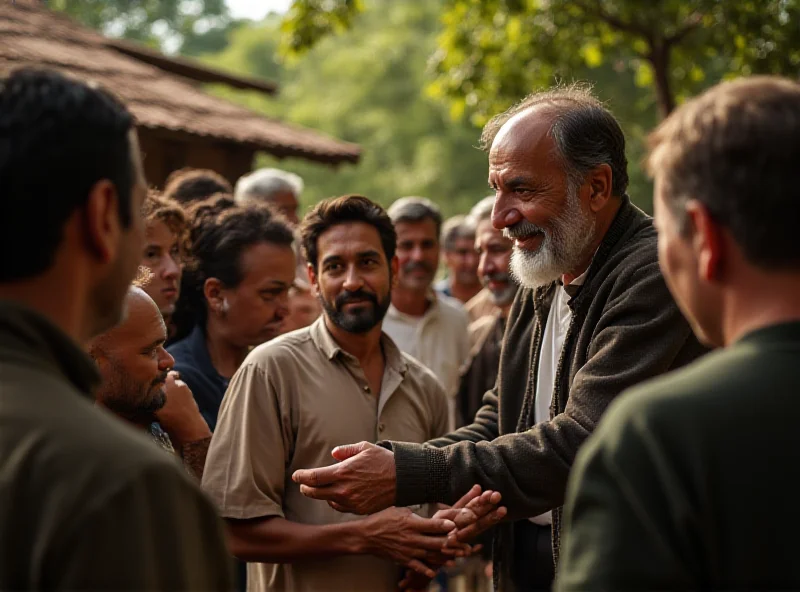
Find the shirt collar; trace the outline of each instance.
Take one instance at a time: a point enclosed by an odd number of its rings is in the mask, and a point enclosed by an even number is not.
[[[426,299],[430,304],[422,316],[409,315],[400,311],[391,303],[386,315],[396,318],[405,318],[417,321],[427,317],[435,316],[439,311],[441,306],[439,296],[435,290],[429,290],[426,295]]]
[[[310,333],[312,340],[317,347],[329,360],[333,360],[339,356],[347,356],[352,358],[353,356],[342,349],[332,336],[325,323],[325,316],[321,315],[310,327]],[[387,334],[382,332],[381,337],[381,344],[386,359],[387,367],[393,369],[402,375],[406,373],[407,365],[405,359],[399,349],[393,341]]]
[[[49,366],[67,379],[82,394],[89,398],[93,398],[93,390],[100,382],[99,370],[94,362],[80,346],[44,316],[24,306],[10,300],[0,300],[0,357],[7,360],[34,361]]]

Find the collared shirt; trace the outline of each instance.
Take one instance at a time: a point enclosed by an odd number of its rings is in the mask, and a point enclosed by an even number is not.
[[[0,501],[0,590],[51,589],[230,590],[233,576],[219,521],[212,506],[172,458],[156,448],[142,431],[136,430],[94,404],[91,392],[100,379],[94,363],[74,342],[44,317],[15,303],[0,300]]]
[[[356,520],[361,517],[335,511],[324,502],[304,497],[290,476],[296,469],[323,467],[334,463],[329,453],[336,445],[389,438],[421,443],[447,432],[447,399],[432,372],[402,353],[385,333],[381,342],[386,362],[380,393],[372,393],[357,358],[342,350],[330,334],[322,317],[309,327],[282,336],[253,350],[232,380],[221,407],[218,424],[212,440],[203,477],[203,485],[225,518],[242,519],[278,516],[294,522],[319,525]],[[395,591],[399,569],[392,562],[371,556],[346,556],[328,560],[295,562],[281,565],[248,564],[248,589],[305,591],[336,590]]]
[[[537,377],[534,416],[536,423],[550,420],[550,410],[559,360],[563,346],[572,318],[572,311],[568,304],[571,297],[567,290],[583,285],[589,269],[576,278],[567,287],[560,283],[556,288],[550,310],[545,325],[542,339]],[[547,512],[529,519],[534,523],[542,525],[552,524],[552,512]]]
[[[218,373],[212,363],[207,347],[205,334],[197,325],[187,337],[171,345],[167,350],[175,359],[174,370],[178,371],[182,380],[186,383],[192,392],[202,415],[213,433],[215,429],[220,406],[229,383],[229,380]]]
[[[455,394],[458,387],[460,367],[468,358],[470,346],[468,332],[469,318],[460,303],[454,299],[432,292],[430,305],[424,315],[420,317],[404,314],[392,305],[388,309],[383,326],[385,333],[390,336],[401,350],[418,360],[432,371],[444,387],[445,391],[450,398],[451,428],[455,420]]]

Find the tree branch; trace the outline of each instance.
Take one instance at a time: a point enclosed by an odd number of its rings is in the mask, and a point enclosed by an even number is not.
[[[641,36],[649,40],[652,38],[652,32],[639,23],[626,22],[611,14],[602,8],[597,0],[595,0],[595,4],[586,3],[580,0],[573,0],[575,4],[587,13],[605,22],[613,28],[633,34]]]
[[[686,19],[681,27],[672,35],[665,39],[665,43],[671,46],[671,45],[676,44],[694,30],[698,28],[702,21],[704,14],[700,12],[694,12]]]

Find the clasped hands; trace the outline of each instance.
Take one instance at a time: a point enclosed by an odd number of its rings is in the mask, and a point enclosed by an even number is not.
[[[405,566],[424,577],[432,578],[439,567],[453,561],[457,557],[467,556],[479,550],[480,546],[471,546],[467,542],[500,521],[506,514],[506,508],[499,505],[501,498],[500,492],[488,490],[483,492],[477,484],[451,507],[442,507],[429,519],[418,517],[405,508],[393,508],[396,497],[396,477],[394,455],[390,450],[365,442],[335,448],[332,455],[339,462],[328,467],[298,470],[291,478],[300,485],[300,491],[308,497],[326,501],[337,511],[359,514],[372,514],[364,523],[370,531],[369,539],[373,544],[368,551],[372,554],[386,557]],[[405,577],[400,587],[415,587],[413,578]]]

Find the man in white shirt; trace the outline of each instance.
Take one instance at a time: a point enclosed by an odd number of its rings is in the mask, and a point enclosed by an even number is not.
[[[394,202],[388,211],[396,230],[399,267],[397,282],[392,294],[392,302],[384,322],[384,330],[395,342],[402,351],[419,360],[436,375],[450,398],[451,428],[455,418],[454,394],[458,386],[459,370],[469,354],[468,316],[458,301],[435,292],[432,287],[440,256],[440,237],[442,218],[439,208],[428,199],[417,197],[405,197]]]

